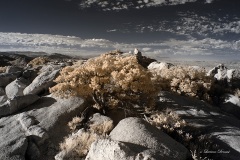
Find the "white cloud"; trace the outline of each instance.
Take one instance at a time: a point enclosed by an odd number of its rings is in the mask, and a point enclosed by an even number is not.
[[[208,14],[210,15],[200,15],[193,12],[187,12],[181,12],[177,14],[179,18],[175,21],[163,20],[159,20],[159,18],[154,19],[152,22],[147,24],[143,22],[137,24],[131,23],[127,24],[123,24],[120,26],[115,26],[115,30],[116,29],[120,32],[127,33],[129,28],[130,29],[134,28],[134,31],[139,33],[154,32],[169,32],[173,33],[177,35],[189,35],[191,36],[196,35],[207,38],[213,35],[216,36],[223,36],[230,33],[233,34],[240,34],[240,18],[235,16],[231,17],[228,16],[224,17],[220,17],[217,19],[215,19],[215,16]]]
[[[102,52],[112,50],[114,49],[114,42],[108,41],[110,40],[100,39],[82,39],[78,37],[70,36],[51,35],[45,34],[33,34],[11,33],[1,33],[0,31],[0,51],[28,51],[43,52],[52,53],[73,54],[83,54],[87,53],[89,55],[95,54],[99,54]]]
[[[107,30],[107,32],[116,32],[118,30],[116,29],[109,29],[111,30]]]
[[[146,48],[142,48],[142,51],[146,52],[151,50],[151,48],[145,47]]]
[[[119,43],[111,41],[104,39],[82,39],[78,37],[70,36],[49,35],[39,34],[32,34],[10,33],[0,33],[0,51],[33,51],[38,52],[57,53],[78,55],[85,56],[99,55],[100,54],[112,50],[119,49],[126,52],[132,51],[135,47],[141,50],[143,54],[151,57],[156,58],[163,56],[169,56],[192,55],[232,55],[230,54],[240,55],[239,51],[240,47],[240,41],[226,41],[207,38],[200,40],[196,39],[182,40],[171,39],[166,41],[157,42],[141,43]]]
[[[206,3],[211,3],[215,0],[206,0],[205,4]]]
[[[122,10],[132,8],[140,9],[140,8],[156,6],[165,5],[173,5],[184,4],[190,2],[195,2],[198,0],[139,0],[134,3],[130,1],[113,1],[109,2],[108,0],[84,0],[86,1],[82,1],[79,5],[81,9],[89,8],[93,6],[97,6],[101,8],[103,11],[116,10]],[[211,3],[210,0],[206,0],[210,3]]]

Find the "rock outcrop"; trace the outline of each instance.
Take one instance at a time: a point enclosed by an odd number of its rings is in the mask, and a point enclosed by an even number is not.
[[[31,104],[37,101],[40,98],[36,95],[31,94],[29,95],[21,96],[17,96],[7,100],[4,104],[0,105],[0,116],[4,116],[12,114],[17,112],[25,108]]]
[[[149,155],[147,156],[152,156],[156,159],[173,159],[184,160],[190,157],[190,154],[188,150],[181,144],[177,142],[170,137],[166,134],[156,128],[145,121],[139,118],[135,118],[131,117],[129,118],[124,119],[111,131],[110,136],[110,138],[116,141],[118,141],[131,144],[136,145],[136,149],[140,147],[144,148],[141,152],[145,150],[150,150],[154,152],[154,157],[153,155]]]
[[[229,82],[230,82],[235,79],[237,78],[238,80],[240,77],[240,75],[238,70],[233,69],[229,69],[225,66],[222,64],[217,65],[219,66],[212,68],[214,69],[208,70],[210,71],[206,74],[209,76],[211,76],[215,78],[219,81],[221,80],[225,80]]]
[[[25,88],[23,92],[25,94],[23,95],[33,94],[37,94],[45,90],[49,90],[47,89],[55,84],[54,83],[53,80],[58,76],[59,72],[59,70],[56,70],[52,71],[47,71],[42,73],[35,78],[30,85]]]
[[[12,98],[16,96],[23,96],[23,90],[30,84],[29,81],[28,81],[25,79],[21,77],[19,78],[18,78],[6,86],[5,90],[6,94],[9,97],[7,98]]]
[[[164,69],[168,69],[173,66],[175,66],[173,64],[164,62],[153,62],[149,64],[148,67],[149,70],[153,70],[158,71]]]

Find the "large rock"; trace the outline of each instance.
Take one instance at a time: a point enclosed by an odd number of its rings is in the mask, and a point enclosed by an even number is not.
[[[164,62],[153,62],[148,65],[148,69],[151,70],[159,71],[163,69],[168,69],[173,66],[175,66],[173,64]]]
[[[208,70],[210,71],[206,74],[209,76],[211,76],[215,78],[220,81],[221,80],[227,80],[228,82],[233,81],[231,80],[238,78],[236,79],[240,78],[239,71],[234,69],[229,69],[222,64],[217,65],[219,66],[212,68],[214,69]]]
[[[25,88],[23,92],[25,94],[23,95],[32,94],[37,94],[41,92],[42,91],[46,90],[50,87],[54,85],[54,84],[53,80],[58,76],[59,72],[59,70],[55,70],[50,72],[51,71],[41,73],[40,75],[36,77],[30,85]]]
[[[37,101],[40,98],[36,95],[27,95],[23,96],[17,96],[11,99],[10,99],[4,103],[5,104],[0,105],[0,116],[4,116],[15,113],[16,112],[25,108],[31,104]]]
[[[5,90],[6,92],[6,96],[7,94],[8,98],[12,98],[16,96],[23,96],[23,90],[29,85],[29,81],[26,80],[26,79],[19,77],[21,78],[18,78],[6,86]]]
[[[88,154],[85,160],[124,160],[134,160],[135,154],[128,146],[123,143],[109,139],[100,139],[96,141],[91,145],[91,146]]]
[[[158,151],[153,149],[147,149],[144,147],[134,144],[116,141],[111,139],[99,139],[92,143],[87,156],[85,160],[96,160],[94,159],[103,160],[129,160],[145,160],[149,159],[151,160],[168,159],[170,158],[163,157],[161,156],[161,152]]]
[[[110,134],[110,138],[114,140],[137,145],[153,150],[158,151],[158,158],[162,159],[176,159],[180,160],[180,159],[184,160],[188,158],[189,158],[190,154],[188,150],[181,144],[177,142],[170,137],[169,136],[143,120],[139,118],[135,118],[131,117],[129,118],[123,119],[112,131]]]
[[[0,87],[5,87],[6,86],[14,80],[21,75],[21,72],[16,72],[14,73],[1,73],[0,76]]]

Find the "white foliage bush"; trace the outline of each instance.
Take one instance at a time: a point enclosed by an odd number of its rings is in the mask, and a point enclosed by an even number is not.
[[[168,132],[178,131],[181,132],[182,128],[186,126],[186,122],[184,120],[180,119],[178,115],[176,113],[169,109],[168,109],[164,112],[156,112],[150,116],[149,120],[150,124],[154,125],[155,126],[160,129],[162,129]]]
[[[150,69],[154,76],[153,80],[158,84],[162,90],[170,90],[179,94],[188,96],[195,97],[202,99],[210,100],[210,97],[209,92],[211,89],[213,83],[213,79],[210,77],[206,76],[206,73],[204,69],[198,68],[179,66],[171,66],[169,67],[161,67],[161,69]]]

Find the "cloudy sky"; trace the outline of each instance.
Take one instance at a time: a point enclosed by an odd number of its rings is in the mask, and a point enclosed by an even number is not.
[[[233,58],[240,57],[240,0],[138,0],[134,1],[126,0],[29,0],[0,0],[0,51],[42,51],[52,53],[79,54],[80,55],[93,55],[115,49],[120,49],[127,52],[135,48],[139,48],[146,55],[160,59],[164,57],[193,58],[198,58],[209,59],[210,57]]]

